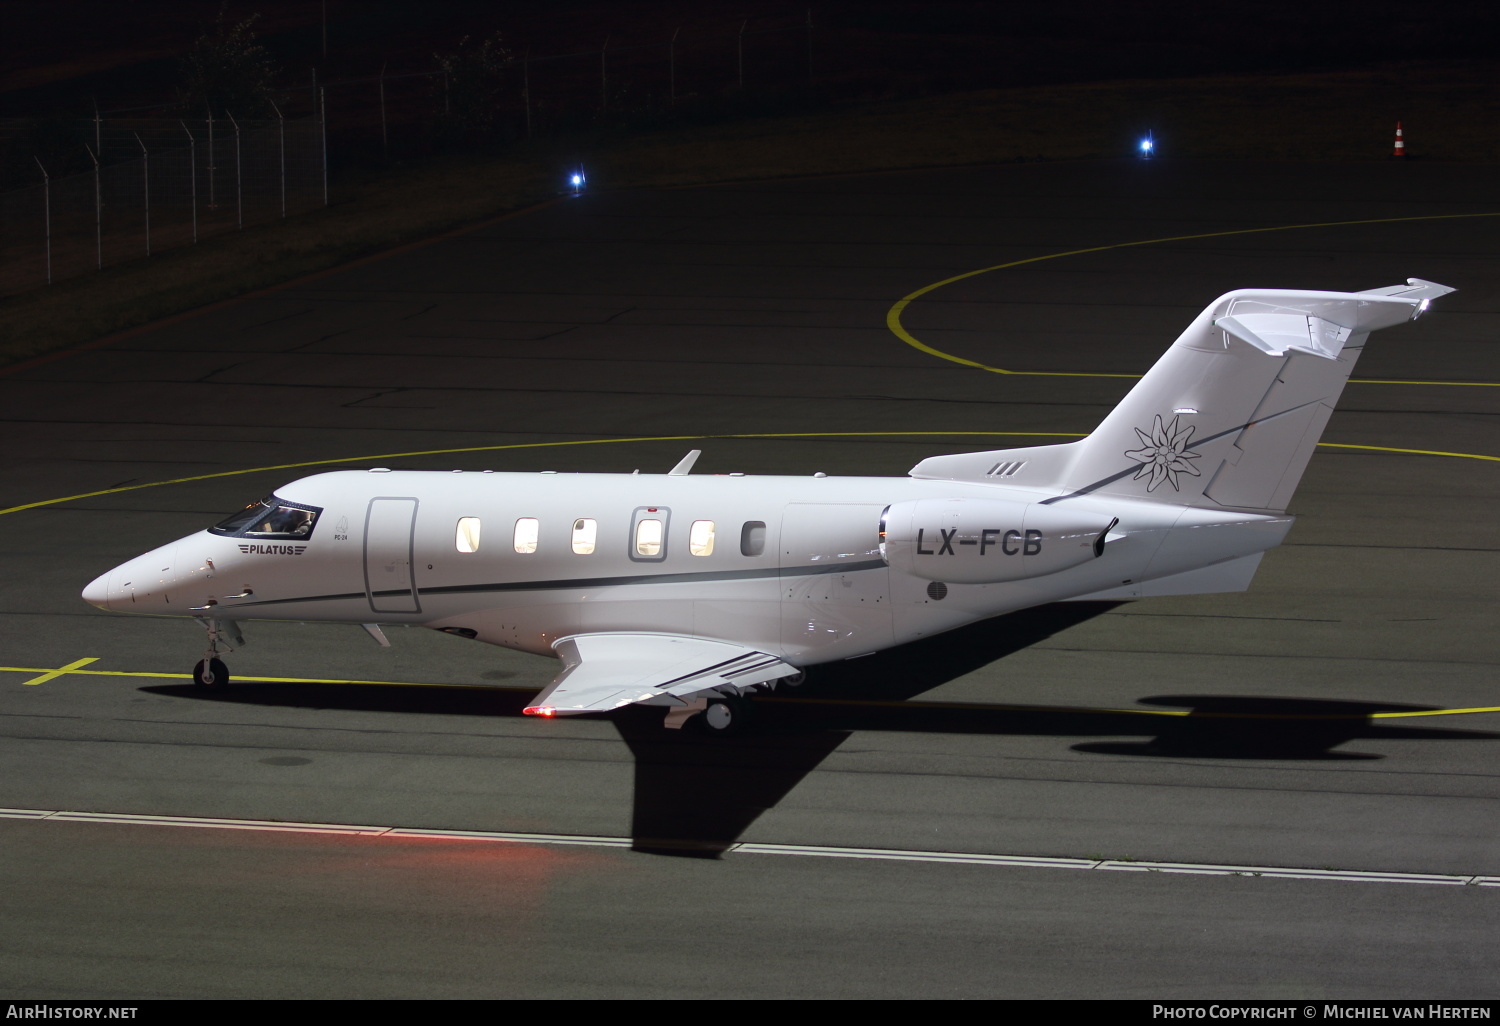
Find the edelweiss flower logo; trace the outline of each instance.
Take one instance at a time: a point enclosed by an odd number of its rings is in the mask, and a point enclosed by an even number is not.
[[[1132,480],[1138,480],[1149,474],[1148,492],[1154,491],[1163,481],[1170,483],[1175,490],[1179,490],[1177,475],[1183,473],[1201,477],[1199,470],[1186,461],[1199,458],[1201,454],[1186,450],[1195,429],[1192,425],[1179,428],[1179,419],[1176,415],[1169,424],[1164,424],[1162,415],[1156,415],[1150,435],[1138,428],[1134,429],[1142,443],[1142,448],[1125,452],[1124,456],[1142,463]]]

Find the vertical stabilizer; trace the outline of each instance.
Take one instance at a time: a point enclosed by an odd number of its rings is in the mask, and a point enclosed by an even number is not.
[[[1207,307],[1087,439],[1064,445],[933,458],[913,469],[914,477],[994,480],[989,468],[1022,462],[1035,468],[1030,480],[1014,482],[1056,491],[1055,503],[1079,495],[1103,494],[1186,506],[1284,512],[1370,332],[1415,318],[1437,297],[1454,290],[1412,278],[1406,285],[1355,293],[1278,290],[1240,290],[1226,294]]]

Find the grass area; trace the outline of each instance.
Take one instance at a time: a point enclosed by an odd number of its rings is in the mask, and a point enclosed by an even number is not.
[[[794,116],[567,144],[570,155],[582,152],[593,185],[609,188],[659,187],[878,170],[1125,156],[1143,131],[1151,129],[1165,158],[1351,161],[1389,159],[1396,120],[1405,125],[1408,159],[1500,163],[1500,63],[1400,65],[1361,72],[1106,83],[988,91],[840,108]],[[253,228],[0,300],[0,363],[12,364],[53,350],[73,346],[541,202],[558,191],[563,143],[555,142],[500,157],[445,158],[334,179],[334,204],[311,214]]]

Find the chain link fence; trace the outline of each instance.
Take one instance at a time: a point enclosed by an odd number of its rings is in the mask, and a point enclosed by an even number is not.
[[[168,107],[107,111],[86,119],[0,119],[0,295],[12,294],[327,204],[329,123],[334,127],[333,147],[340,165],[381,163],[453,149],[505,147],[544,137],[637,131],[765,113],[804,103],[815,82],[830,90],[841,77],[826,30],[806,12],[716,24],[602,34],[593,48],[541,55],[526,48],[509,51],[501,68],[482,83],[443,70],[381,67],[376,74],[291,86],[277,96],[280,111],[312,111],[306,116],[254,121],[219,118],[131,117]]]
[[[77,166],[80,152],[94,170],[53,176],[44,158],[33,156],[38,184],[0,193],[0,295],[14,293],[195,242],[199,239],[319,207],[327,204],[325,130],[321,118],[238,121],[234,119],[131,119],[98,117],[64,124],[76,144],[78,152],[54,149],[47,158],[58,164]],[[21,124],[0,125],[0,130],[19,131]]]
[[[441,70],[391,63],[366,75],[324,81],[330,121],[337,135],[338,160],[399,159],[467,145],[509,145],[537,139],[604,131],[610,133],[641,131],[778,112],[805,106],[813,88],[838,93],[841,70],[823,48],[830,32],[815,23],[809,11],[793,15],[671,28],[637,27],[618,33],[601,32],[589,48],[548,54],[525,47],[509,48],[504,68],[486,82],[481,104],[472,87]]]

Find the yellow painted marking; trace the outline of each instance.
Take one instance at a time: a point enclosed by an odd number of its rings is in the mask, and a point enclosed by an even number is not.
[[[757,701],[791,704],[853,706],[912,709],[934,709],[1132,715],[1140,716],[1250,719],[1334,720],[1499,713],[1500,706],[1401,712],[1387,712],[1363,714],[1273,714],[1251,713],[1199,713],[1190,711],[1119,708],[1057,707],[967,703],[908,702],[764,696]],[[534,692],[536,688],[490,685],[309,678],[244,676],[231,674],[232,681],[239,682],[439,688],[487,691],[515,691]],[[54,670],[32,667],[0,666],[0,672],[42,674],[24,684],[36,684],[63,674],[172,680],[191,680],[191,674],[136,671],[86,670],[79,668],[98,660],[86,658]]]
[[[1465,453],[1398,448],[1353,444],[1320,442],[1318,445],[1337,448],[1376,451],[1406,454],[1457,457],[1480,460],[1500,462],[1500,456]]]
[[[100,496],[183,483],[281,470],[297,469],[351,462],[382,461],[426,456],[535,448],[640,442],[697,441],[720,439],[832,438],[837,437],[1027,437],[1084,438],[1087,433],[1075,432],[1008,431],[881,431],[877,432],[806,432],[691,435],[599,439],[478,446],[337,458],[235,470],[124,486],[29,503],[0,510],[1,515]],[[1500,462],[1500,457],[1490,455],[1320,442],[1320,446],[1416,455],[1430,455]]]
[[[946,437],[1085,437],[1081,432],[1002,431],[921,431],[881,432],[811,432],[692,435],[597,439],[493,445],[344,457],[220,472],[117,487],[46,500],[0,509],[0,515],[89,498],[149,488],[265,472],[305,468],[343,463],[398,459],[425,456],[537,448],[644,442],[695,441],[714,439],[748,439],[850,437],[896,437],[919,436]]]
[[[1361,720],[1367,718],[1397,718],[1404,717],[1500,713],[1500,706],[1403,712],[1331,714],[1213,713],[1182,710],[1162,710],[1130,708],[1039,706],[969,703],[911,702],[872,700],[822,699],[794,697],[762,696],[755,701],[772,703],[849,706],[880,708],[1054,713],[1073,714],[1102,714],[1165,717],[1188,717],[1196,719],[1299,720]]]
[[[87,657],[73,662],[57,669],[51,670],[25,671],[21,672],[37,672],[41,674],[32,679],[21,682],[25,685],[39,685],[65,674],[77,671],[81,667],[97,661],[97,657]]]
[[[1370,714],[1372,718],[1391,718],[1486,713],[1500,712],[1500,707],[1477,707],[1475,708],[1436,710],[1412,712],[1394,712],[1374,713]]]
[[[720,439],[853,437],[1085,437],[1077,432],[810,432],[664,436],[563,441],[467,447],[327,459],[220,472],[92,491],[0,509],[0,515],[110,494],[225,477],[344,463],[502,450],[603,444]],[[923,352],[951,362],[998,374],[1021,376],[1140,379],[1140,374],[1075,372],[1015,371],[991,366],[937,350],[912,336],[902,325],[901,314],[911,302],[943,286],[986,273],[1071,256],[1173,242],[1300,229],[1450,219],[1500,217],[1500,212],[1423,216],[1301,224],[1234,230],[1118,243],[1026,258],[963,273],[922,287],[899,300],[887,313],[887,327],[903,342]],[[1500,457],[1461,453],[1320,443],[1331,447],[1356,448],[1399,453],[1496,460]],[[1500,382],[1463,382],[1374,379],[1353,379],[1354,383],[1500,387]]]
[[[923,352],[947,361],[997,374],[1020,376],[1113,378],[1140,378],[1137,374],[1031,371],[1016,371],[995,367],[940,351],[918,340],[905,329],[901,317],[906,308],[917,299],[947,285],[984,274],[1040,262],[1119,249],[1232,236],[1303,229],[1436,220],[1500,217],[1500,211],[1470,214],[1434,215],[1313,223],[1233,230],[1117,243],[1031,257],[962,273],[922,287],[902,298],[887,313],[887,328],[905,343]],[[1352,379],[1350,383],[1485,387],[1500,387],[1500,382],[1416,381],[1377,379]]]
[[[248,676],[231,674],[232,682],[319,684],[404,687],[448,688],[495,691],[519,691],[534,692],[536,688],[527,688],[485,685],[418,682],[395,682],[387,681]],[[57,670],[27,667],[0,666],[0,672],[40,673],[44,676],[22,683],[35,684],[65,673],[90,676],[164,679],[162,680],[191,679],[191,673],[168,673],[135,671],[85,670],[75,668],[98,660],[84,659]]]

